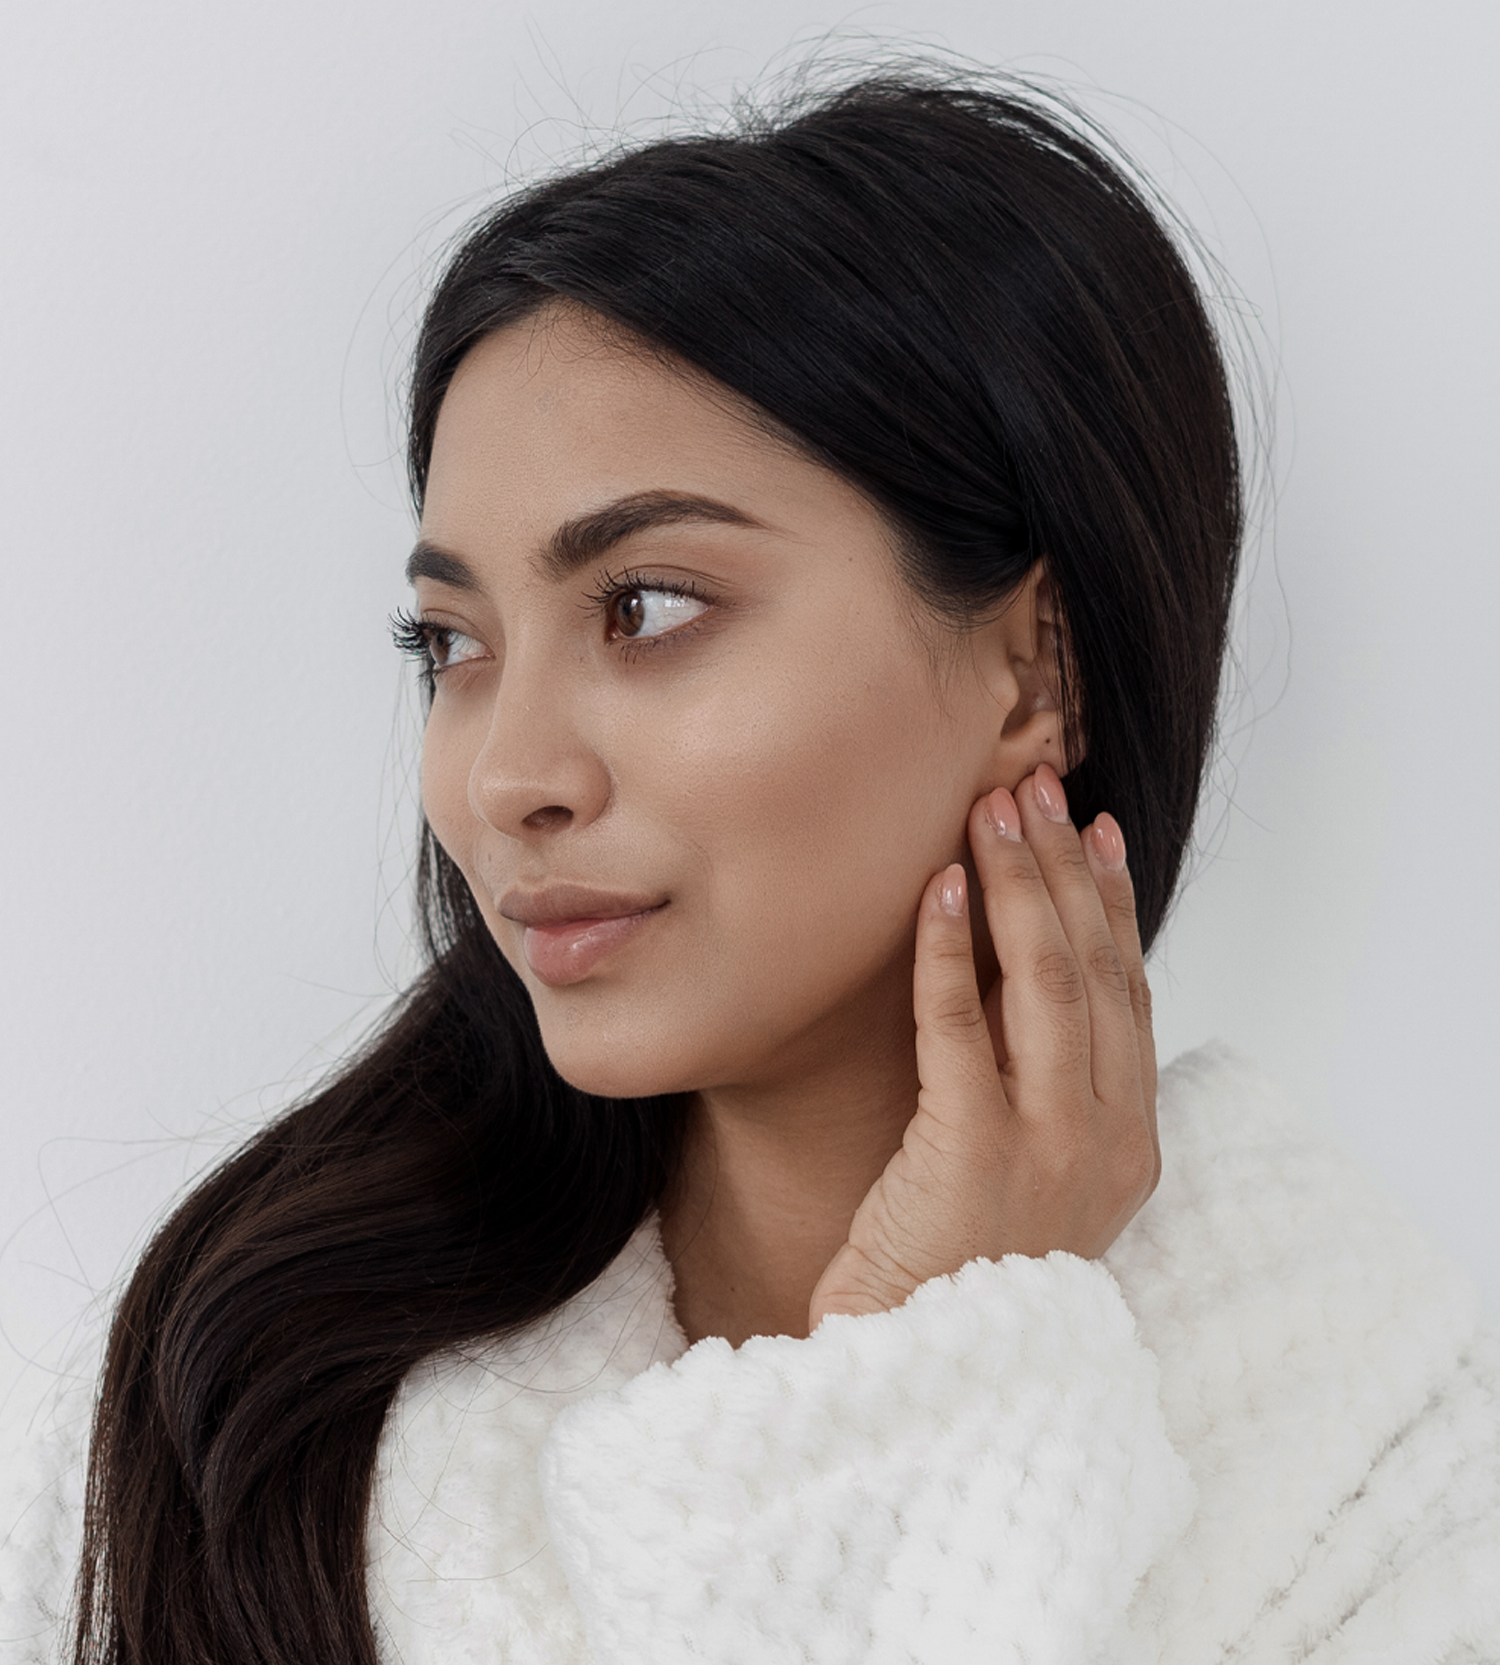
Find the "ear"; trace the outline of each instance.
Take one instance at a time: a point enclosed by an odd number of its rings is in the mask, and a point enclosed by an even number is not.
[[[992,696],[1005,714],[995,741],[992,766],[995,783],[1012,789],[1045,760],[1063,777],[1082,760],[1066,754],[1061,708],[1061,669],[1066,651],[1066,636],[1053,582],[1040,558],[1002,612],[979,629],[984,641],[977,643]]]

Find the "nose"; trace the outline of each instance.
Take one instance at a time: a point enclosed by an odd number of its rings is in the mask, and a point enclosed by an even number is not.
[[[524,842],[592,823],[603,810],[612,790],[609,768],[582,731],[577,694],[554,657],[550,665],[533,657],[527,665],[512,651],[501,674],[484,742],[473,762],[468,779],[468,801],[474,814],[495,830]]]

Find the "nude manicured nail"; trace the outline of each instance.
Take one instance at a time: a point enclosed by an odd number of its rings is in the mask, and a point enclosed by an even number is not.
[[[940,888],[940,903],[946,913],[957,916],[962,914],[966,905],[964,872],[961,866],[953,866],[946,871]]]
[[[1066,797],[1060,780],[1050,766],[1041,765],[1033,776],[1035,792],[1039,808],[1047,818],[1059,823],[1068,821],[1068,811]]]
[[[1014,799],[1009,791],[1001,787],[994,789],[987,799],[984,813],[991,826],[1000,837],[1013,841],[1020,841],[1021,837],[1019,814]]]
[[[1106,868],[1116,871],[1122,870],[1126,864],[1126,852],[1122,831],[1114,818],[1106,812],[1100,814],[1094,822],[1093,839],[1096,852],[1101,862]]]

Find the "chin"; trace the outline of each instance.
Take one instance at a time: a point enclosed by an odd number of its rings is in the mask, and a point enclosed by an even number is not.
[[[575,1063],[571,1060],[553,1058],[553,1066],[565,1082],[581,1091],[596,1096],[615,1099],[643,1098],[688,1090],[675,1078],[667,1078],[659,1071],[624,1069],[586,1060]]]
[[[562,1079],[580,1091],[606,1098],[632,1099],[689,1091],[695,1086],[685,1060],[670,1054],[666,1048],[638,1045],[630,1048],[612,1044],[609,1038],[591,1035],[586,1045],[578,1045],[576,1037],[550,1035],[546,1023],[541,1024],[543,1042],[552,1065]]]

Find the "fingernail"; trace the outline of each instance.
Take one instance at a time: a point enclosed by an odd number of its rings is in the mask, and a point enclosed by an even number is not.
[[[1059,823],[1068,821],[1068,811],[1066,797],[1060,780],[1049,765],[1043,764],[1038,767],[1033,776],[1035,792],[1039,808],[1047,818]]]
[[[1014,841],[1021,841],[1019,813],[1013,797],[1007,789],[1000,787],[993,790],[986,800],[984,813],[991,826],[1000,837]]]
[[[1101,812],[1094,822],[1093,838],[1096,851],[1103,865],[1110,870],[1119,871],[1126,866],[1126,850],[1122,832],[1116,820],[1106,812]]]
[[[954,916],[962,915],[966,904],[964,871],[961,865],[954,865],[945,871],[940,892],[940,900],[943,911]]]

